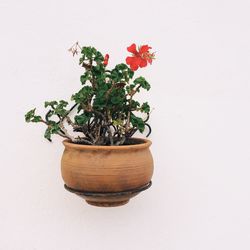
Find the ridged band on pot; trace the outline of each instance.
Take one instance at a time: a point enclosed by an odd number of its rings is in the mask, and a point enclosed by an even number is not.
[[[153,159],[149,148],[151,144],[151,140],[141,139],[136,139],[141,142],[140,144],[117,146],[98,146],[74,144],[67,140],[63,141],[65,148],[61,162],[61,167],[62,177],[66,185],[71,188],[78,190],[93,192],[118,192],[138,188],[145,185],[150,182],[153,174]]]

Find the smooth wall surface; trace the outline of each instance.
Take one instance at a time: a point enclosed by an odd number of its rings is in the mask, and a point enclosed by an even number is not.
[[[250,2],[246,0],[218,0],[202,1],[198,0],[112,1],[63,1],[0,0],[0,40],[1,104],[0,211],[0,250],[100,250],[224,250],[250,250],[250,54]],[[44,126],[24,123],[24,113],[34,107],[43,114],[43,101],[68,98],[80,87],[79,77],[82,71],[67,50],[77,40],[83,45],[94,45],[104,53],[110,53],[110,66],[123,61],[127,55],[126,47],[132,43],[151,45],[157,53],[157,59],[151,67],[138,71],[137,75],[145,75],[152,85],[151,93],[142,93],[139,99],[149,101],[154,110],[150,122],[153,128],[152,138],[152,150],[155,161],[155,171],[152,188],[134,199],[125,207],[104,209],[90,206],[77,197],[65,191],[60,174],[60,160],[63,148],[59,137],[51,144],[43,139]]]

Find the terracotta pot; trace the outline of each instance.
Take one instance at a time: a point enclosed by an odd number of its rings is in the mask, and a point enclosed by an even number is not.
[[[63,142],[65,149],[62,157],[61,166],[62,177],[68,190],[82,196],[90,204],[100,206],[113,206],[122,205],[128,202],[131,197],[150,186],[152,174],[153,174],[153,159],[149,148],[151,144],[151,141],[144,139],[136,139],[139,143],[134,145],[112,146],[103,146],[81,145],[72,143],[66,140]]]

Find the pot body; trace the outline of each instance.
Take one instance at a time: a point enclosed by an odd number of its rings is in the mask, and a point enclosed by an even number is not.
[[[61,162],[61,169],[62,177],[67,187],[75,190],[87,192],[106,193],[113,193],[136,189],[148,184],[151,180],[153,173],[153,159],[149,148],[151,144],[151,141],[144,139],[138,139],[141,144],[118,146],[101,146],[81,145],[72,143],[66,140],[63,143],[65,147]]]

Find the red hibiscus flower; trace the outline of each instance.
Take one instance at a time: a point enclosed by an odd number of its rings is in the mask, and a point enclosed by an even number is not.
[[[107,66],[109,58],[109,55],[107,53],[104,58],[103,64],[105,65],[103,66]]]
[[[140,46],[138,50],[137,49],[135,44],[133,43],[131,46],[127,47],[128,52],[132,53],[132,56],[128,56],[126,59],[126,63],[130,66],[131,70],[135,71],[139,68],[146,67],[148,63],[152,64],[152,60],[156,58],[154,58],[155,54],[154,53],[150,53],[149,50],[152,48],[147,45],[144,45]]]

